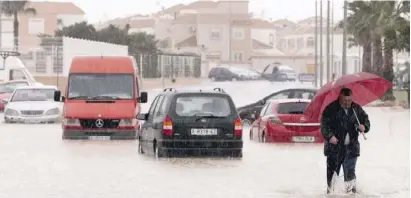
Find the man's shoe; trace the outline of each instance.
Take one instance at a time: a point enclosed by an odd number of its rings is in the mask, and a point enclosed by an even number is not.
[[[330,194],[332,191],[331,187],[327,187],[327,194]]]

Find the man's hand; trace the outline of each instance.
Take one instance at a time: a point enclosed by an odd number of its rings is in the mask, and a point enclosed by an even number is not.
[[[359,128],[360,132],[364,132],[365,130],[365,126],[361,124],[360,123]]]
[[[334,136],[332,136],[329,141],[331,144],[337,144],[338,143],[338,139]]]

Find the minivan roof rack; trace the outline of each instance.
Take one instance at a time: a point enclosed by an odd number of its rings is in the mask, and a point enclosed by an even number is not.
[[[172,91],[176,92],[177,91],[173,88],[166,88],[162,91],[164,92],[168,91]]]
[[[225,93],[225,91],[221,88],[215,88],[212,90],[217,91],[219,91],[223,93]]]

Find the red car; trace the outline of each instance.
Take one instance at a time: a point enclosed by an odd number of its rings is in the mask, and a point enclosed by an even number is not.
[[[31,84],[27,81],[23,80],[12,80],[14,81],[2,82],[0,84],[0,111],[3,111],[4,109],[5,104],[1,102],[1,100],[9,98],[14,91],[17,87],[25,86],[29,86]]]
[[[320,123],[307,120],[303,113],[305,109],[310,102],[308,99],[284,99],[282,100],[276,100],[268,101],[263,108],[260,114],[254,122],[250,131],[250,140],[257,140],[260,142],[272,142],[295,143],[320,143],[325,142],[320,131]]]

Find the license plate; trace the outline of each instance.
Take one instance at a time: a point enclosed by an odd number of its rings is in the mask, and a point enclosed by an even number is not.
[[[315,137],[311,136],[293,136],[292,138],[293,142],[313,142],[315,141]]]
[[[210,135],[217,135],[218,133],[217,129],[191,129],[191,135],[207,136]]]
[[[90,136],[89,135],[88,140],[95,140],[99,141],[110,140],[111,139],[110,136]]]

